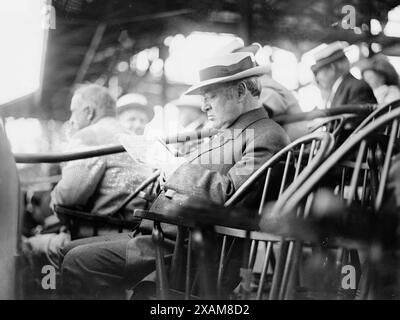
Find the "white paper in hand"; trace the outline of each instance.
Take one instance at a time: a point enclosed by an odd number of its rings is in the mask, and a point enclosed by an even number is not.
[[[181,164],[184,162],[184,159],[174,156],[174,155],[163,142],[156,138],[150,138],[143,136],[139,136],[123,134],[119,136],[119,141],[126,150],[134,162],[145,164],[154,168],[161,169],[171,173]]]

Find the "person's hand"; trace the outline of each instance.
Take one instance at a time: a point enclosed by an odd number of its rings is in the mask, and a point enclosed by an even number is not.
[[[159,182],[162,189],[166,182],[171,176],[186,160],[184,157],[177,157],[172,161],[168,161],[161,169],[159,180]]]

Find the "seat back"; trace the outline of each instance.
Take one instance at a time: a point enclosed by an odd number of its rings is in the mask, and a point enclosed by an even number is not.
[[[18,283],[17,279],[18,275],[16,262],[19,255],[21,207],[21,197],[17,170],[3,126],[0,121],[0,299],[13,299],[18,298],[18,294],[17,289]]]
[[[388,113],[397,108],[400,107],[400,99],[388,103],[380,106],[379,106],[364,119],[357,127],[353,132],[353,133],[357,133],[367,125],[386,113]]]
[[[316,119],[321,121],[311,128],[311,132],[321,131],[325,131],[331,133],[336,137],[344,126],[347,117],[344,115],[335,115],[337,116],[333,116],[322,119]]]
[[[305,181],[303,185],[284,201],[278,200],[273,209],[271,215],[282,215],[295,217],[308,218],[313,207],[316,192],[322,187],[330,187],[333,193],[345,202],[348,207],[356,203],[367,212],[370,207],[374,210],[373,214],[378,214],[383,202],[386,183],[393,154],[400,152],[399,131],[400,108],[384,114],[355,133],[324,161],[316,171]],[[336,261],[336,274],[340,275],[343,265],[353,265],[357,272],[357,278],[358,298],[365,298],[368,293],[368,266],[362,272],[357,250],[350,248],[338,247]],[[298,278],[298,268],[301,257],[301,241],[297,241],[297,250],[287,254],[284,258],[291,267],[288,284],[285,289],[284,297],[291,297],[295,289],[296,278]],[[339,297],[355,297],[355,292],[348,295],[338,286]],[[342,283],[339,276],[336,283]],[[324,245],[320,243],[316,243],[317,246]],[[363,282],[360,275],[364,275]],[[374,254],[371,249],[370,255]]]
[[[322,179],[324,179],[331,170],[338,166],[346,168],[351,168],[351,175],[347,182],[350,191],[345,195],[344,192],[345,180],[344,173],[340,178],[340,189],[336,191],[345,199],[349,206],[357,199],[357,186],[366,187],[369,183],[371,187],[377,190],[369,195],[374,209],[377,213],[381,207],[390,166],[391,161],[393,154],[400,151],[400,143],[399,145],[400,134],[399,127],[400,109],[396,109],[380,117],[355,133],[342,145],[326,159],[323,163],[290,198],[287,202],[278,201],[274,207],[274,211],[279,212],[283,211],[286,212],[292,211],[311,194],[315,191]],[[360,202],[366,205],[367,198],[361,197]],[[380,154],[376,156],[375,151],[379,146]]]
[[[272,170],[278,165],[283,163],[284,169],[280,178],[278,199],[286,199],[305,182],[308,177],[331,152],[334,144],[334,139],[331,134],[323,132],[315,132],[297,140],[278,152],[248,179],[227,202],[225,206],[230,207],[234,206],[243,195],[247,192],[251,185],[257,181],[261,176],[265,180],[260,202],[258,206],[258,215],[262,213],[267,201],[270,201],[269,192],[271,188],[271,184],[276,183],[271,180]],[[256,283],[257,288],[256,299],[261,299],[263,296],[268,268],[273,261],[273,247],[279,238],[251,230],[236,229],[216,226],[217,233],[223,236],[220,257],[217,284],[218,284],[217,291],[222,292],[221,286],[223,281],[224,271],[229,262],[229,257],[235,241],[241,238],[248,243],[243,246],[243,262],[241,272],[242,281],[241,284],[241,298],[246,299],[250,296],[253,277],[253,270],[257,252],[262,252],[258,258],[262,260],[260,277]]]

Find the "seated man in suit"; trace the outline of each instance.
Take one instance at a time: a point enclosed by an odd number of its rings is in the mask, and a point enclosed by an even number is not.
[[[122,201],[132,192],[152,173],[152,169],[142,164],[134,163],[126,153],[85,159],[68,162],[62,169],[62,178],[53,190],[51,202],[52,206],[57,205],[75,208],[105,216],[112,214]],[[129,133],[121,126],[116,117],[116,103],[106,88],[98,85],[91,84],[82,86],[74,93],[71,103],[71,124],[75,132],[72,136],[68,147],[68,151],[86,150],[90,148],[118,144],[118,138],[120,134]],[[141,199],[134,199],[131,204],[133,208],[143,208],[145,201]],[[132,208],[123,213],[132,212]]]
[[[213,127],[219,129],[220,133],[202,144],[187,157],[185,162],[170,175],[150,210],[166,214],[171,210],[196,199],[221,204],[228,200],[248,178],[254,172],[277,152],[289,143],[289,138],[282,128],[268,117],[267,111],[259,106],[260,86],[258,77],[266,72],[266,68],[256,65],[253,53],[239,52],[216,57],[206,62],[200,72],[200,82],[189,89],[186,94],[202,94],[204,98],[203,109]],[[141,226],[132,233],[74,241],[60,252],[63,257],[62,276],[66,291],[75,294],[79,292],[98,297],[107,293],[113,294],[126,286],[131,287],[155,270],[155,250],[151,234],[152,223],[142,221]],[[173,249],[175,229],[170,226],[163,230],[170,241],[165,244],[165,254],[170,256]],[[254,194],[258,190],[254,190],[248,194]]]
[[[363,80],[356,79],[350,72],[350,63],[345,54],[346,43],[337,41],[320,50],[314,54],[315,63],[311,68],[315,76],[316,81],[322,93],[325,103],[325,109],[334,108],[347,104],[364,104],[368,103],[373,104],[377,103],[373,92],[369,85]]]

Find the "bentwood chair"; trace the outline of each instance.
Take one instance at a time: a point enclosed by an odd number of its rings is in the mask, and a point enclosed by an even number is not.
[[[332,179],[332,171],[341,172],[336,182],[329,181],[332,192],[350,208],[355,205],[362,211],[373,216],[379,215],[382,204],[392,156],[400,152],[400,134],[399,130],[400,108],[386,113],[365,125],[352,135],[316,169],[300,187],[287,198],[280,198],[269,213],[266,212],[266,216],[283,216],[295,218],[290,220],[294,226],[304,220],[310,219],[310,213],[315,203],[316,193],[321,187],[326,188],[326,178]],[[371,243],[367,246],[356,241],[344,241],[339,235],[334,239],[320,239],[320,241],[311,245],[315,248],[336,248],[337,252],[334,273],[337,285],[335,298],[353,298],[364,299],[368,297],[369,288],[371,284],[371,266],[376,254],[376,244]],[[302,234],[298,239],[286,240],[288,249],[278,257],[277,267],[286,271],[280,277],[276,277],[271,294],[271,298],[290,299],[295,298],[297,289],[302,287],[300,269],[304,251],[305,238]],[[344,265],[353,265],[357,273],[357,296],[355,290],[346,293],[341,286],[341,272]],[[366,253],[366,260],[361,271],[358,254],[359,250]],[[269,229],[261,227],[264,231]],[[286,229],[292,229],[289,225]],[[379,154],[375,151],[380,150]],[[290,221],[286,219],[282,221]]]
[[[325,132],[319,132],[310,134],[295,141],[277,153],[253,174],[248,179],[225,204],[223,209],[210,206],[202,208],[188,206],[184,208],[177,208],[177,212],[161,214],[139,210],[134,211],[136,216],[154,221],[153,238],[157,252],[156,266],[157,280],[157,298],[162,299],[172,299],[177,290],[183,290],[185,299],[189,299],[195,296],[208,299],[226,298],[228,294],[224,287],[226,276],[230,272],[233,255],[237,255],[236,250],[241,249],[242,261],[240,289],[240,298],[247,299],[251,295],[252,271],[260,242],[264,244],[263,261],[263,270],[258,282],[257,299],[262,298],[264,284],[268,267],[272,259],[272,248],[281,238],[258,232],[258,219],[267,200],[271,200],[274,188],[278,186],[278,198],[283,196],[287,197],[299,188],[332,150],[334,142],[333,136]],[[160,222],[177,225],[179,229],[169,273],[164,259],[163,246],[164,237]],[[245,217],[240,217],[235,213],[242,212],[239,205],[254,185],[261,182],[262,187],[255,215],[251,218],[252,212]],[[215,262],[212,258],[216,255],[220,256]],[[280,181],[274,181],[277,177]]]
[[[379,117],[396,109],[400,106],[400,99],[389,103],[382,105],[377,108],[366,117],[357,127],[353,132],[353,133],[357,133],[358,132],[368,124],[374,121]]]

